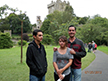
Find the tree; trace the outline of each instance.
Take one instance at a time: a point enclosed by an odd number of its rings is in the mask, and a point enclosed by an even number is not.
[[[43,35],[43,39],[42,43],[47,44],[45,45],[49,45],[52,44],[53,40],[51,35],[47,34],[45,34]]]
[[[92,24],[98,24],[103,27],[108,27],[108,19],[106,18],[104,18],[96,16],[97,17],[93,17],[95,18],[90,20]]]
[[[3,19],[3,16],[5,16],[9,13],[8,12],[4,12],[9,9],[9,6],[7,5],[3,5],[5,6],[0,7],[0,19]]]
[[[51,22],[55,21],[59,23],[57,24],[62,24],[62,12],[55,10],[57,11],[55,11],[52,13],[48,15],[47,14],[47,19],[51,21]]]
[[[14,13],[11,13],[7,18],[9,21],[10,27],[12,31],[13,34],[20,34],[21,32],[21,20],[20,22],[19,18],[23,20],[23,32],[26,33],[30,31],[31,31],[32,27],[31,27],[29,19],[26,15],[27,14],[21,14],[16,16]]]
[[[108,31],[106,31],[104,36],[106,37],[104,39],[106,40],[107,44],[108,47]]]
[[[40,29],[42,30],[44,34],[49,34],[50,31],[48,30],[50,26],[50,20],[46,19],[46,21],[45,19]]]
[[[98,33],[95,40],[96,40],[98,44],[103,44],[103,43],[107,44],[104,42],[107,42],[107,40],[105,40],[105,32],[107,32],[108,28],[108,19],[106,18],[102,18],[101,16],[97,15],[96,14],[93,18],[88,21],[88,23],[90,23],[94,25],[94,26],[97,25],[95,28],[97,27],[97,31]],[[95,30],[94,33],[96,32]],[[99,27],[101,28],[98,28]]]
[[[12,33],[17,34],[19,34],[21,31],[21,20],[23,20],[23,32],[25,33],[29,31],[31,31],[31,27],[30,22],[28,16],[27,17],[25,12],[23,15],[21,9],[20,12],[17,8],[15,9],[8,7],[10,6],[5,5],[2,7],[0,7],[0,19],[1,17],[0,22],[0,28],[3,32],[5,28],[6,29],[11,29],[12,31]],[[9,16],[7,16],[8,12],[6,11],[10,11],[9,10],[13,13],[9,14]],[[18,11],[21,13],[18,15],[14,13],[17,12]],[[2,17],[5,15],[5,18]]]
[[[77,19],[80,19],[79,24],[86,24],[87,20],[88,22],[89,17],[77,17]]]
[[[81,31],[79,35],[81,36],[81,39],[85,42],[89,42],[94,40],[95,41],[96,41],[96,37],[100,34],[101,30],[101,27],[100,26],[89,23],[90,24],[86,24],[82,26]]]
[[[77,16],[74,14],[74,10],[73,10],[72,6],[66,6],[64,13],[63,11],[62,21],[63,19],[62,23],[70,22],[72,19],[73,18]]]
[[[0,22],[0,29],[3,33],[4,30],[10,30],[10,27],[8,26],[10,26],[8,22],[10,22],[6,19],[1,19]]]
[[[0,49],[9,48],[13,47],[13,41],[12,43],[11,38],[9,34],[10,33],[0,33]]]

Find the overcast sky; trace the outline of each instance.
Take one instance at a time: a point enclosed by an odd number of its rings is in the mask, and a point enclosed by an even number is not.
[[[50,2],[51,3],[52,0],[5,0],[0,0],[0,7],[6,4],[10,7],[13,8],[18,8],[18,9],[23,11],[24,13],[25,11],[28,13],[26,13],[29,18],[31,23],[33,24],[36,23],[36,16],[41,16],[41,20],[43,21],[46,16],[47,14],[48,16],[48,11],[47,6]],[[91,16],[91,17],[97,14],[98,14],[102,17],[106,17],[108,20],[108,1],[106,0],[65,0],[67,2],[68,1],[69,1],[74,10],[74,12],[77,16],[82,17],[87,16]],[[53,1],[57,1],[55,0],[53,0]],[[61,0],[61,1],[65,1],[63,0]]]

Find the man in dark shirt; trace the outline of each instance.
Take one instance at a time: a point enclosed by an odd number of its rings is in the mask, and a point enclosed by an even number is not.
[[[72,55],[73,53],[74,57],[73,62],[71,66],[71,74],[70,81],[81,81],[81,58],[82,58],[86,55],[86,51],[84,47],[83,42],[75,37],[76,31],[76,27],[75,27],[72,25],[68,27],[68,31],[70,38],[69,36],[68,43],[68,47],[73,49],[71,52]]]
[[[47,71],[47,63],[46,54],[44,46],[39,42],[41,42],[43,38],[43,34],[41,30],[34,30],[33,32],[33,36],[34,40],[30,43],[27,49],[26,58],[26,62],[30,70],[30,77],[29,81],[45,81],[45,75]]]

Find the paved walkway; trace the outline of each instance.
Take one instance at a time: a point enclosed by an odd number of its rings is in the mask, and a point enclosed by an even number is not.
[[[100,51],[96,50],[96,52],[94,53],[96,56],[95,60],[86,68],[82,71],[82,80],[80,81],[108,81],[108,55]]]

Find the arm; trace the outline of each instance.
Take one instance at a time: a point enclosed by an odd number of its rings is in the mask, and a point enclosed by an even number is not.
[[[53,65],[56,71],[57,73],[58,71],[59,70],[57,65],[56,62],[53,62]],[[60,74],[59,72],[58,76]]]
[[[57,60],[56,53],[55,51],[53,54],[53,65],[57,73],[58,69],[59,71],[58,67],[57,62],[56,64]]]
[[[36,67],[32,60],[32,51],[30,47],[27,48],[26,57],[26,62],[29,67],[30,68],[35,71],[38,69]]]
[[[58,75],[61,80],[64,79],[63,74],[62,76],[63,71],[64,71],[71,66],[73,60],[71,59],[69,59],[69,63],[63,68],[62,69],[58,69],[58,67],[56,63],[57,62],[53,62],[53,65],[55,69],[56,70]]]
[[[63,68],[57,71],[60,73],[63,73],[65,70],[71,66],[73,60],[71,59],[69,59],[69,63]]]
[[[70,53],[80,58],[84,57],[86,55],[86,51],[84,47],[83,42],[81,42],[81,51],[79,52],[75,52],[72,48],[70,52]]]
[[[80,57],[78,58],[82,58],[86,56],[86,52],[85,48],[83,44],[83,42],[81,42],[81,52],[76,52],[75,56]]]
[[[45,57],[46,65],[48,66],[47,62],[46,53],[44,46],[43,45],[44,54],[45,52]]]

